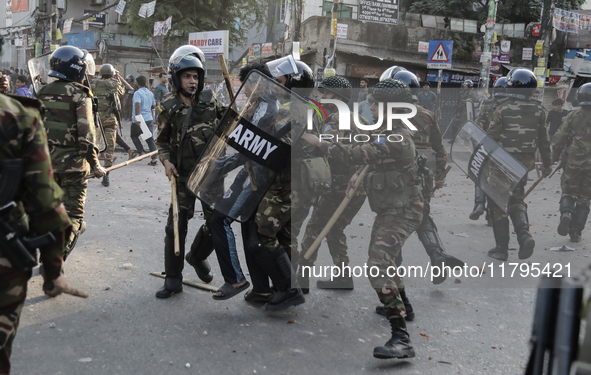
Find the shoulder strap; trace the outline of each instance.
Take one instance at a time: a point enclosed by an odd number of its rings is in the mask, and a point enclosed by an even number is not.
[[[180,139],[179,144],[179,149],[177,152],[177,168],[180,168],[181,162],[182,148],[182,144],[187,131],[192,112],[193,106],[189,107],[182,126]]]

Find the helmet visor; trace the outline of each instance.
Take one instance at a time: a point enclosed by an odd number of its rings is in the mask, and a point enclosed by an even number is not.
[[[282,58],[268,62],[267,61],[267,65],[272,75],[276,78],[281,76],[288,75],[296,76],[300,74],[295,60],[291,54]]]

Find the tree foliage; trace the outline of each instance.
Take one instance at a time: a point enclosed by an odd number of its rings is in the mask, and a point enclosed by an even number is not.
[[[128,20],[126,30],[139,37],[146,40],[153,36],[155,22],[163,21],[172,15],[172,26],[165,39],[170,45],[175,46],[186,44],[188,40],[188,34],[193,32],[223,30],[230,30],[230,46],[240,46],[245,44],[249,30],[253,28],[259,30],[267,19],[268,2],[253,0],[157,0],[155,12],[152,16],[146,18],[140,17],[138,13],[142,3],[150,2],[147,0],[130,0],[127,5],[124,14]]]
[[[481,22],[485,22],[488,14],[488,0],[411,0],[407,10],[414,13],[428,14],[440,16],[477,20]],[[497,17],[497,23],[526,23],[539,21],[543,0],[501,0],[498,2]],[[554,0],[555,7],[566,10],[574,10],[579,9],[584,4],[585,0]]]

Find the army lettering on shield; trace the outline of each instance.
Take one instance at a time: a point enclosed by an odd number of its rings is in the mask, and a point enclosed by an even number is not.
[[[481,144],[478,148],[473,154],[471,159],[469,163],[470,165],[470,171],[478,180],[481,167],[488,155],[488,151],[487,153],[483,145]]]

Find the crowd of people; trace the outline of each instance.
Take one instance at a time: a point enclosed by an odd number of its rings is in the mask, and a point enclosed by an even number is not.
[[[264,304],[266,311],[279,311],[305,303],[305,294],[310,293],[310,270],[317,256],[309,251],[343,199],[350,201],[326,237],[333,262],[344,270],[350,265],[345,230],[367,200],[375,216],[368,248],[368,266],[378,271],[368,276],[380,302],[375,311],[389,319],[392,337],[372,352],[375,358],[408,358],[416,356],[405,323],[415,318],[402,278],[389,271],[401,265],[404,242],[416,231],[433,267],[461,267],[466,263],[445,251],[429,208],[434,191],[444,186],[447,173],[447,155],[434,110],[436,95],[411,72],[399,66],[388,68],[370,91],[365,79],[357,96],[361,120],[351,110],[350,123],[368,125],[388,116],[388,103],[416,104],[417,114],[410,119],[413,130],[400,120],[378,130],[381,136],[370,142],[355,142],[358,136],[377,135],[358,127],[340,128],[342,116],[334,103],[321,106],[311,98],[315,89],[323,98],[351,102],[353,87],[345,77],[326,77],[317,87],[311,67],[289,55],[266,63],[245,64],[239,75],[247,101],[241,109],[223,107],[212,91],[204,88],[204,54],[199,48],[188,45],[180,47],[169,58],[168,74],[161,74],[152,93],[144,76],[128,77],[126,86],[112,65],[103,64],[92,80],[94,62],[87,52],[72,46],[61,46],[51,55],[49,76],[56,79],[36,92],[36,99],[1,95],[0,162],[20,157],[23,188],[0,196],[0,206],[15,201],[9,215],[0,216],[16,234],[9,247],[28,250],[22,241],[25,235],[52,233],[53,242],[39,246],[46,294],[58,296],[67,285],[61,267],[85,230],[84,207],[89,174],[103,179],[103,185],[109,186],[108,172],[122,119],[131,119],[131,137],[139,152],[145,152],[139,138],[144,138],[153,155],[150,165],[163,164],[166,177],[176,180],[176,202],[171,202],[164,234],[164,284],[154,295],[165,300],[182,291],[185,259],[204,283],[214,279],[208,259],[214,250],[225,282],[212,297],[217,300],[232,298],[252,286],[245,300]],[[540,102],[532,98],[538,85],[534,73],[527,69],[515,69],[496,83],[492,96],[486,100],[475,122],[528,170],[534,170],[536,151],[541,155],[544,176],[549,175],[564,146],[569,157],[563,173],[558,233],[579,242],[589,211],[591,179],[588,115],[591,110],[591,84],[582,85],[578,93],[580,109],[567,114],[557,100],[548,117]],[[487,212],[491,219],[496,245],[487,255],[502,261],[508,260],[509,220],[513,222],[521,259],[531,258],[535,247],[523,198],[526,179],[521,179],[511,193],[506,208],[487,198],[487,188],[478,184],[472,220]],[[0,327],[0,373],[10,372],[9,357],[33,264],[25,262],[3,250],[0,259],[1,302]],[[188,252],[184,252],[189,221],[194,215],[197,196],[201,202],[205,222],[200,226]],[[353,275],[343,273],[340,277],[317,281],[318,289],[354,289]],[[238,259],[238,246],[231,225],[236,219],[241,223],[242,245],[250,277],[248,282]],[[99,162],[101,132],[105,138],[104,165]],[[442,271],[432,282],[443,283],[449,275]],[[28,232],[17,224],[28,213]],[[0,81],[0,92],[10,86],[6,79]],[[547,128],[552,130],[552,150]],[[303,230],[302,244],[297,240]]]

